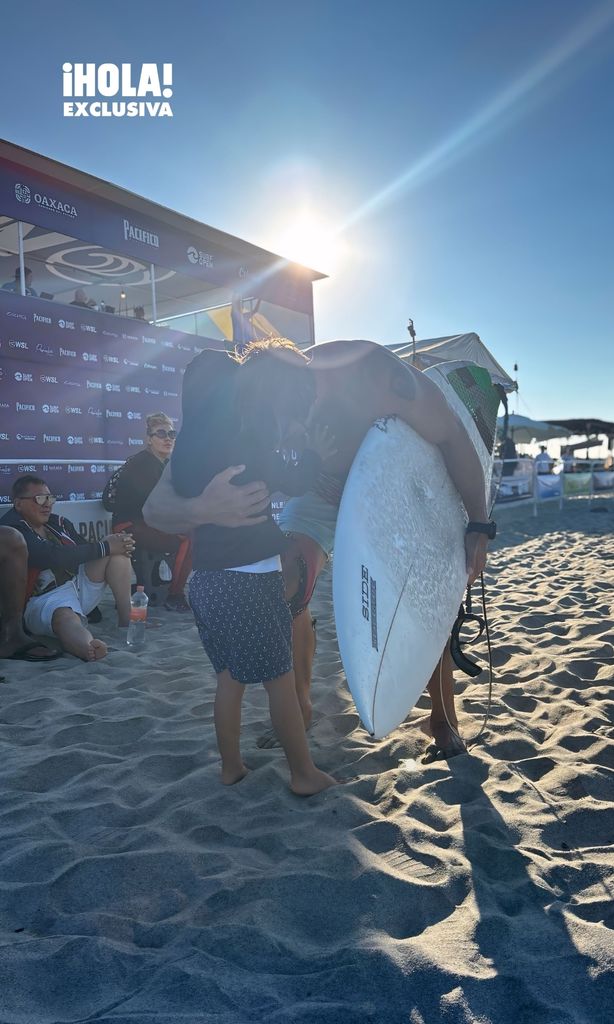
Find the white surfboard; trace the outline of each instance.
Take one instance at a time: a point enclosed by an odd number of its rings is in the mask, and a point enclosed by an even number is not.
[[[381,738],[399,726],[419,698],[437,664],[456,617],[467,582],[464,543],[466,513],[438,449],[427,442],[401,420],[391,417],[376,422],[368,431],[355,458],[345,486],[337,520],[333,565],[333,597],[339,648],[348,683],[362,723],[372,735]],[[479,455],[484,471],[484,486],[490,494],[497,402],[486,371],[465,363],[445,363],[426,371],[440,388],[462,422]]]

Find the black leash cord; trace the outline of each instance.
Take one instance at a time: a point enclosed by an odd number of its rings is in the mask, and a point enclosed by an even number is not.
[[[475,738],[466,744],[467,751],[479,741],[485,730],[490,717],[492,702],[493,681],[492,662],[492,652],[489,627],[486,608],[485,587],[483,572],[480,576],[481,587],[482,607],[487,644],[488,654],[489,682],[487,707],[481,727]]]

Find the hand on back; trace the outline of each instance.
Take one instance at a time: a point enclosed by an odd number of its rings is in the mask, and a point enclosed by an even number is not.
[[[267,487],[260,480],[240,485],[231,484],[232,479],[244,471],[245,466],[234,466],[226,469],[216,475],[207,486],[198,500],[202,503],[203,522],[228,527],[236,527],[254,525],[265,521],[268,517],[262,514],[268,507],[270,499]]]

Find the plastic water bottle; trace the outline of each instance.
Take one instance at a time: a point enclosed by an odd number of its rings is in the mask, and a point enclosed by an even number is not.
[[[130,621],[128,629],[126,642],[128,647],[134,650],[142,648],[145,642],[146,622],[147,616],[148,596],[145,594],[143,586],[139,585],[131,598],[131,604]]]

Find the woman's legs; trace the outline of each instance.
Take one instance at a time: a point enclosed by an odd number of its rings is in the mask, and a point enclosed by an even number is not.
[[[303,796],[313,795],[337,784],[335,779],[315,766],[310,753],[305,731],[305,727],[295,688],[293,673],[290,672],[264,684],[268,694],[271,718],[275,732],[285,752],[291,774],[290,787],[295,794]]]
[[[94,661],[105,657],[107,653],[107,647],[102,641],[95,639],[89,631],[83,624],[79,615],[70,608],[64,607],[55,610],[52,617],[52,630],[60,641],[64,650],[86,661]]]
[[[227,671],[217,674],[217,686],[214,710],[214,719],[217,741],[222,761],[222,782],[226,785],[232,785],[244,778],[248,771],[243,763],[240,750],[241,706],[245,686],[239,683]]]
[[[181,535],[168,534],[151,527],[143,521],[137,521],[129,524],[126,529],[133,537],[137,545],[147,551],[162,555],[171,554],[175,556],[172,573],[172,577],[169,587],[169,597],[184,596],[185,585],[192,568],[191,543],[190,539]]]

